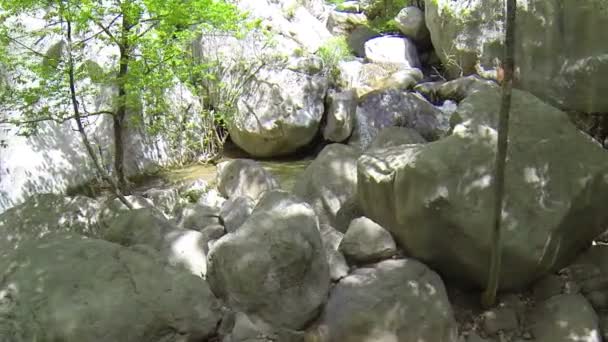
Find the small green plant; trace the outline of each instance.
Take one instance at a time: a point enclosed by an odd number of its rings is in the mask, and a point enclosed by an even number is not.
[[[335,37],[330,39],[318,49],[317,54],[322,60],[323,62],[325,72],[335,80],[339,75],[339,71],[338,66],[339,62],[352,59],[353,57],[352,51],[347,42],[345,37]]]

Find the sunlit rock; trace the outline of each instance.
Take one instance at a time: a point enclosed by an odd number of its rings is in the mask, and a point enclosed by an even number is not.
[[[381,36],[383,37],[374,38],[365,42],[364,46],[365,52],[365,58],[371,62],[378,63],[384,63],[400,65],[405,68],[416,68],[420,67],[420,63],[416,47],[409,39],[403,37],[399,37]]]
[[[208,255],[208,269],[207,278],[214,293],[225,301],[231,308],[253,314],[278,327],[293,329],[301,329],[312,319],[316,317],[329,289],[330,280],[327,262],[320,235],[317,218],[312,208],[287,192],[272,190],[263,195],[251,216],[238,230],[223,237],[214,244]]]
[[[258,162],[248,159],[236,159],[218,164],[218,189],[221,194],[227,198],[232,198],[238,196],[246,196],[254,200],[258,199],[260,195],[266,191],[279,188],[279,184],[275,177],[263,168]]]
[[[500,91],[490,89],[473,93],[462,102],[453,117],[454,133],[450,136],[425,145],[407,145],[367,151],[358,161],[358,198],[365,215],[388,229],[409,255],[432,265],[440,273],[485,288],[490,263],[494,189],[493,184],[497,121],[500,103]],[[509,150],[506,167],[505,200],[502,216],[502,266],[499,285],[504,289],[521,288],[553,270],[557,270],[566,265],[608,225],[608,211],[603,207],[608,199],[608,154],[570,122],[566,114],[546,104],[528,93],[514,90],[509,135]]]
[[[350,261],[354,263],[366,263],[373,262],[388,258],[396,254],[397,250],[395,242],[389,232],[375,222],[365,217],[361,217],[353,220],[350,224],[340,244],[339,249],[346,257]]]
[[[128,249],[117,244],[95,239],[85,239],[76,235],[54,234],[37,240],[27,240],[15,251],[0,250],[0,340],[9,342],[28,341],[101,342],[105,341],[128,342],[156,342],[181,340],[198,341],[206,340],[213,334],[220,319],[220,303],[213,295],[205,281],[184,271],[165,266],[146,255]]]
[[[327,140],[334,142],[342,142],[346,140],[352,132],[354,117],[356,112],[357,102],[357,96],[353,89],[341,92],[332,92],[327,95],[326,102],[328,107],[326,113],[326,122],[323,128],[323,137]]]
[[[412,259],[401,259],[384,261],[367,267],[358,269],[340,281],[332,291],[319,322],[308,333],[312,341],[324,342],[341,341],[357,342],[380,341],[416,341],[459,342],[457,325],[441,278],[434,272],[419,262]]]
[[[299,197],[311,205],[315,211],[319,218],[319,222],[334,225],[336,216],[342,205],[352,198],[356,197],[357,175],[357,160],[360,155],[359,151],[349,146],[341,144],[332,144],[325,147],[303,173],[296,181],[293,192]]]

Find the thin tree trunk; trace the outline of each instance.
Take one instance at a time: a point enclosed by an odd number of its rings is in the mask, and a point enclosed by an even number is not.
[[[101,177],[103,179],[109,184],[113,192],[126,207],[130,209],[134,208],[121,192],[119,186],[112,177],[108,174],[99,161],[84,129],[77,99],[74,71],[74,63],[72,51],[72,32],[71,21],[67,19],[68,60],[69,84],[71,101],[74,114],[74,119],[77,125],[77,128],[89,156],[93,162],[95,168]]]
[[[115,117],[113,122],[114,136],[114,166],[118,181],[119,186],[123,192],[128,193],[128,185],[124,169],[124,145],[123,141],[124,129],[124,121],[126,117],[128,96],[127,85],[128,66],[130,57],[130,48],[128,38],[130,25],[127,13],[123,13],[121,44],[119,48],[120,52],[119,62],[118,83],[118,105]]]
[[[486,290],[482,297],[482,305],[489,308],[495,304],[501,270],[502,256],[501,225],[504,190],[506,157],[508,148],[509,120],[514,67],[515,26],[516,10],[516,0],[506,0],[506,31],[504,55],[502,68],[504,73],[504,77],[502,81],[502,97],[499,117],[497,150],[495,166],[494,203],[494,219],[491,240],[492,244],[491,257],[491,263],[488,275],[488,281]]]

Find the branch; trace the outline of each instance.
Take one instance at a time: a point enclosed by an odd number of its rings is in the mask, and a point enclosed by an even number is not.
[[[85,118],[102,115],[114,115],[114,113],[110,111],[98,111],[96,112],[83,114],[60,118],[55,118],[51,116],[47,116],[33,119],[25,120],[8,119],[8,118],[0,120],[0,124],[11,124],[17,126],[52,121],[61,124],[73,119],[81,118]]]
[[[11,37],[7,35],[7,37],[11,42],[15,43],[25,49],[29,51],[42,58],[46,58],[45,54],[41,53],[26,45],[16,39]]]
[[[106,27],[97,20],[92,18],[91,19],[97,26],[101,28],[104,33],[116,44],[119,46],[121,46],[122,45],[120,41],[117,39],[115,37],[111,32],[108,27]]]
[[[85,43],[90,40],[95,38],[101,34],[102,33],[106,33],[107,35],[107,33],[102,27],[101,31],[98,32],[89,37],[86,38],[74,43],[75,46],[80,45]],[[108,27],[114,24],[116,20],[122,16],[122,13],[119,13],[117,16],[112,19],[108,25]]]

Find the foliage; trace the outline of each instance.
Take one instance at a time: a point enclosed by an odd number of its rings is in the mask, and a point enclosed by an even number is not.
[[[8,113],[8,122],[19,126],[22,134],[35,134],[40,123],[46,121],[64,122],[73,119],[86,125],[91,118],[101,115],[109,116],[114,123],[115,137],[120,137],[125,124],[142,126],[152,134],[164,133],[167,124],[179,117],[179,128],[172,127],[174,132],[189,132],[190,119],[197,115],[191,108],[172,108],[173,103],[167,99],[167,92],[182,83],[194,90],[199,88],[192,82],[208,76],[207,65],[197,62],[192,54],[192,42],[202,30],[213,28],[239,33],[250,28],[244,23],[245,15],[237,11],[234,5],[221,0],[148,0],[103,2],[91,0],[0,0],[0,50],[12,52],[0,55],[0,61],[9,76],[8,87],[0,88],[0,112]],[[115,141],[115,171],[122,171],[122,143]],[[95,106],[104,92],[110,92],[112,100],[102,106]],[[71,101],[70,86],[74,87],[75,101]],[[81,112],[77,119],[75,111]]]
[[[323,62],[325,72],[333,79],[337,78],[339,71],[338,66],[339,62],[352,59],[353,55],[352,51],[349,46],[345,37],[341,36],[331,38],[318,49],[317,54],[322,60]]]

